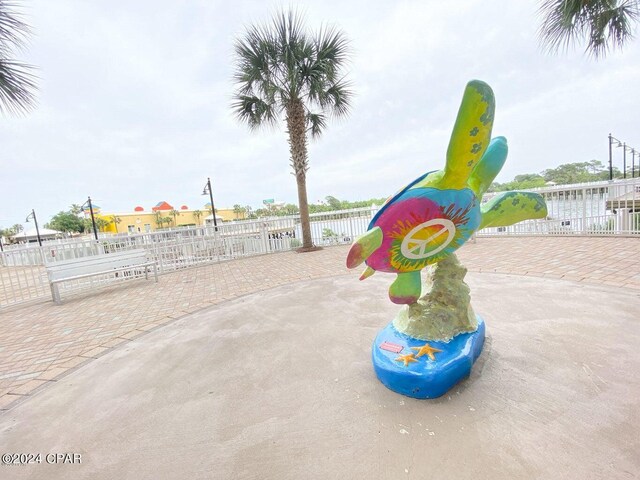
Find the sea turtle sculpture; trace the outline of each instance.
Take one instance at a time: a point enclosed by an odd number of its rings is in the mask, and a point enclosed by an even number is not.
[[[359,279],[363,280],[378,271],[398,274],[389,291],[389,298],[396,304],[415,305],[422,292],[421,269],[444,260],[465,243],[477,230],[487,227],[508,226],[527,219],[544,218],[547,214],[546,204],[540,195],[529,192],[502,192],[483,205],[481,199],[506,161],[508,148],[505,137],[491,138],[495,107],[493,91],[486,83],[475,80],[467,84],[447,151],[445,169],[426,173],[419,177],[387,200],[371,221],[367,232],[353,243],[347,258],[347,267],[353,268],[365,262],[367,266]],[[386,357],[377,360],[384,362],[389,359],[392,370],[402,372],[397,366],[415,369],[424,347],[413,341],[421,338],[405,338],[404,347],[401,341],[408,332],[398,331],[398,321],[388,336],[379,336],[378,347],[385,351]],[[380,353],[374,344],[374,365],[380,379],[389,387],[404,394],[421,398],[437,396],[443,393],[442,385],[429,392],[429,386],[416,387],[410,382],[400,388],[394,388],[394,382],[381,377],[380,365],[376,365],[376,357]],[[474,341],[473,356],[479,355],[484,337],[484,323],[478,318]],[[392,358],[391,354],[398,354],[405,348],[419,352]],[[433,377],[438,372],[431,368],[428,373],[432,384],[439,383]],[[460,376],[468,375],[474,357],[466,370],[462,369]],[[426,353],[431,362],[436,360],[432,350]],[[454,384],[459,378],[446,380],[443,385]],[[428,338],[448,342],[450,338]],[[415,372],[410,372],[409,380],[416,378]],[[397,332],[400,336],[397,342],[392,338]],[[462,343],[458,337],[454,343]]]

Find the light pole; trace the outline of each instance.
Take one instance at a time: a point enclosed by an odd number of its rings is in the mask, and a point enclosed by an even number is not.
[[[217,233],[218,230],[216,217],[214,203],[212,193],[211,182],[209,176],[206,184],[205,184],[202,195],[206,195],[209,194],[210,198],[211,207],[213,218],[214,225],[214,229]]]
[[[37,220],[34,208],[33,210],[32,208],[32,212],[27,216],[25,221],[28,223],[31,218],[35,221],[34,222],[36,230],[38,242],[40,247],[42,246],[42,243],[40,235],[39,228],[37,221]]]
[[[96,242],[98,239],[98,237],[94,214],[92,203],[90,196],[88,196],[88,200],[80,207],[83,208],[88,205],[92,222],[92,224],[94,235]]]
[[[614,142],[617,143],[616,148],[623,148],[623,177],[626,178],[627,177],[626,166],[626,152],[629,151],[632,153],[632,178],[634,178],[635,172],[635,155],[636,151],[635,148],[629,146],[625,142],[621,141],[609,134],[608,136],[609,142],[609,164],[610,180],[614,179],[613,178],[612,151],[612,149]],[[640,167],[639,170],[640,173]]]
[[[611,134],[611,132],[608,136],[609,142],[609,172],[610,180],[614,179],[613,178],[612,154],[612,146],[613,138]]]

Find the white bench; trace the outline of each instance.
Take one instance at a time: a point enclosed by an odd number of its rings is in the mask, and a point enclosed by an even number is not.
[[[157,267],[156,261],[148,261],[145,249],[137,249],[84,257],[47,264],[46,268],[54,302],[60,305],[61,301],[58,285],[63,282],[103,275],[114,274],[111,278],[116,279],[119,272],[129,272],[135,277],[144,269],[145,278],[148,279],[149,266],[154,268],[155,282],[158,282]],[[94,284],[86,283],[87,288],[93,288]]]

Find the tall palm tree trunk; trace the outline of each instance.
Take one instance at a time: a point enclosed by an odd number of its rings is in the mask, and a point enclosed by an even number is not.
[[[308,249],[313,248],[310,225],[309,212],[306,187],[306,173],[308,169],[307,143],[306,132],[306,122],[304,106],[300,100],[294,99],[286,107],[286,119],[288,128],[291,162],[297,182],[298,198],[301,222],[303,240],[302,249]]]

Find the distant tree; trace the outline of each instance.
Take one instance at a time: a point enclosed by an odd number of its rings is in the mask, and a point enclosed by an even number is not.
[[[70,207],[69,212],[75,215],[80,215],[83,211],[83,207],[77,204],[72,204]]]
[[[559,165],[558,167],[551,169],[544,170],[541,174],[527,174],[517,175],[512,182],[501,183],[493,182],[488,192],[529,189],[545,186],[549,182],[560,185],[609,180],[609,168],[604,166],[603,163],[597,160],[592,160],[587,162],[578,162]],[[623,173],[617,167],[613,167],[613,178],[623,178]]]
[[[164,228],[165,222],[168,226],[171,223],[172,219],[170,216],[163,216],[161,215],[155,219],[158,226],[160,229]]]
[[[174,209],[173,209],[169,211],[169,216],[170,214],[173,218],[174,227],[178,226],[177,225],[177,216],[180,216],[180,212],[178,210]]]
[[[115,228],[115,229],[117,233],[117,226],[120,222],[121,224],[121,218],[115,215],[111,215],[110,217],[109,215],[108,225],[113,224]]]
[[[193,213],[194,218],[195,218],[197,224],[200,225],[200,219],[203,215],[203,212],[200,210],[194,210]]]
[[[22,224],[14,224],[11,228],[11,229],[13,232],[13,234],[16,234],[21,232],[25,229],[24,228]]]
[[[30,27],[20,20],[20,15],[10,9],[15,5],[12,1],[0,0],[0,113],[8,113],[18,114],[27,112],[34,104],[34,93],[36,89],[35,76],[31,73],[33,67],[12,59],[14,51],[23,49],[30,35]]]
[[[633,27],[638,20],[640,2],[636,0],[541,0],[539,9],[539,13],[542,18],[542,23],[539,29],[539,36],[542,46],[552,53],[564,49],[577,42],[586,42],[586,52],[597,58],[603,57],[610,49],[621,48],[633,37]]]
[[[341,209],[342,205],[342,203],[336,197],[330,196],[326,196],[328,197],[325,197],[326,202],[331,209],[333,210],[337,210]]]
[[[45,225],[45,227],[64,232],[71,233],[82,233],[85,229],[84,220],[75,215],[69,211],[66,212],[62,211],[52,217],[49,223]]]
[[[342,32],[329,27],[312,36],[307,33],[301,17],[292,12],[282,12],[275,16],[271,25],[250,27],[243,37],[235,42],[236,67],[234,76],[237,88],[234,98],[233,108],[239,120],[247,123],[251,129],[274,124],[283,117],[286,124],[292,165],[297,184],[303,242],[303,249],[313,248],[310,225],[306,183],[306,177],[309,167],[307,145],[307,135],[318,138],[326,128],[329,117],[342,117],[347,115],[352,95],[342,70],[348,58],[347,39]]]
[[[237,204],[236,203],[233,207],[233,211],[236,219],[240,218],[239,217],[243,212],[241,205]]]
[[[299,209],[297,205],[289,203],[285,204],[282,210],[288,215],[294,215],[299,213]]]
[[[103,218],[97,217],[99,218],[95,218],[96,228],[101,232],[105,230],[112,222]]]
[[[590,171],[590,168],[593,168],[591,164],[587,162],[578,162],[574,163],[563,164],[553,169],[543,170],[542,175],[546,181],[550,181],[559,184],[569,184],[586,182],[594,180],[593,175]]]

